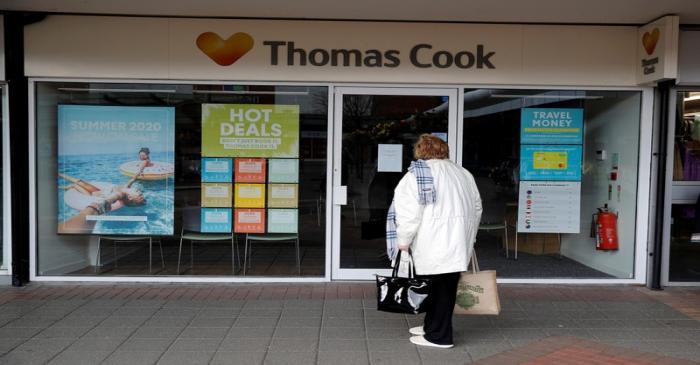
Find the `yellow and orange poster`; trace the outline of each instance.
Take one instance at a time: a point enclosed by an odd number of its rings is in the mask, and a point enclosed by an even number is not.
[[[265,183],[266,179],[266,160],[259,158],[235,158],[235,173],[234,180],[239,183]]]
[[[298,204],[298,184],[271,184],[268,185],[268,208],[297,208]]]
[[[202,183],[201,194],[201,207],[232,207],[232,184],[228,183]]]
[[[265,233],[265,209],[234,209],[234,232],[239,233]]]
[[[265,184],[235,183],[234,202],[234,207],[239,208],[265,208]]]

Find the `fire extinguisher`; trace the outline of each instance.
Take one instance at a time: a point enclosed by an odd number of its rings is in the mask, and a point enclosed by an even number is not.
[[[607,204],[602,208],[598,208],[598,212],[593,215],[593,221],[595,225],[596,250],[619,250],[619,245],[617,229],[617,213],[614,213],[608,209]]]

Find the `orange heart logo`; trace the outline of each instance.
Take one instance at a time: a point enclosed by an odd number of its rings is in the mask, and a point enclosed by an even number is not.
[[[235,33],[225,40],[221,38],[218,34],[211,32],[205,32],[198,36],[196,43],[199,49],[216,63],[222,66],[228,66],[234,63],[252,49],[254,44],[254,40],[249,34],[241,32]]]
[[[658,28],[654,28],[651,33],[649,32],[645,32],[642,39],[643,46],[648,55],[652,55],[654,51],[660,36],[660,32]]]

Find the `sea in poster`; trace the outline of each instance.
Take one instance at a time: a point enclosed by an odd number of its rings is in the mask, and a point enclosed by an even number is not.
[[[154,235],[172,235],[174,223],[174,107],[139,107],[72,105],[58,105],[58,233],[67,234]],[[139,174],[140,168],[144,163],[149,164]],[[96,211],[88,206],[108,209]],[[106,206],[105,200],[112,202]]]

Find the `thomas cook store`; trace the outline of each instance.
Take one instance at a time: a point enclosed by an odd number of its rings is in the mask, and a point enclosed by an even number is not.
[[[421,133],[433,133],[448,142],[453,160],[473,172],[482,195],[484,214],[476,245],[482,268],[495,268],[502,282],[645,283],[653,89],[637,85],[638,28],[626,26],[581,26],[249,20],[79,16],[53,15],[25,29],[25,69],[30,81],[30,177],[37,187],[31,193],[31,274],[33,280],[175,281],[294,281],[371,280],[376,272],[386,272],[385,219],[395,186],[412,159],[412,145]],[[605,243],[590,226],[607,216],[614,216],[617,239],[614,245]]]

